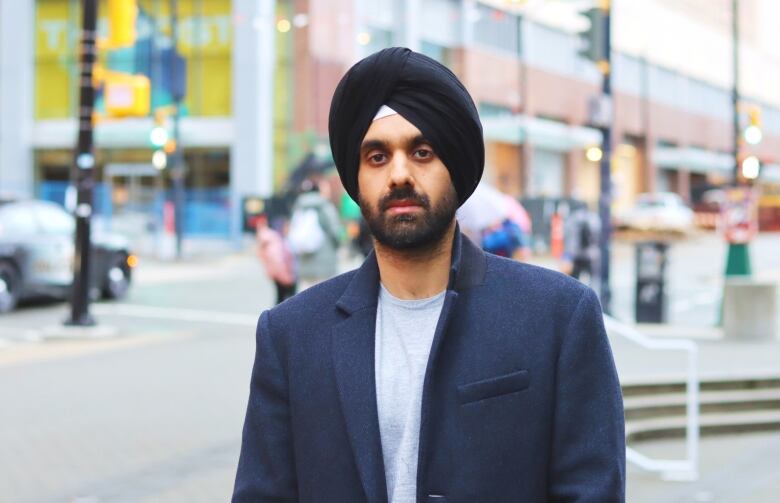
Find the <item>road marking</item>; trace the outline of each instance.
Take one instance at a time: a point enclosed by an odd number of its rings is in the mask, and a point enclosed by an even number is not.
[[[107,315],[112,315],[170,320],[175,321],[184,321],[202,323],[210,323],[253,327],[257,325],[258,316],[235,313],[179,308],[173,308],[128,304],[117,304],[113,305],[97,304],[91,308],[96,314]]]
[[[179,340],[185,337],[190,337],[194,334],[187,332],[169,332],[162,332],[148,333],[143,335],[119,337],[108,339],[72,339],[54,340],[41,343],[19,343],[10,345],[0,352],[0,367],[10,365],[49,361],[98,353],[114,350],[161,344]]]

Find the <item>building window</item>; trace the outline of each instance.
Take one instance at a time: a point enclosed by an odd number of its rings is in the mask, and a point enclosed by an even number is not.
[[[446,47],[429,41],[424,40],[421,41],[420,52],[434,59],[445,66],[451,68],[452,57],[450,49]]]
[[[478,106],[479,113],[481,117],[485,118],[494,117],[505,117],[512,116],[512,110],[508,107],[491,103],[484,102],[480,102]]]
[[[474,19],[473,31],[475,43],[510,52],[515,54],[519,54],[520,26],[520,17],[501,10],[492,8],[481,4],[477,4]]]

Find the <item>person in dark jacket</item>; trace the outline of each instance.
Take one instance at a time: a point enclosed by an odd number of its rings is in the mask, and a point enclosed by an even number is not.
[[[475,189],[484,168],[484,149],[480,121],[472,99],[454,74],[434,60],[404,48],[390,48],[357,62],[338,85],[331,106],[329,128],[332,151],[344,187],[359,204],[374,237],[375,248],[360,268],[319,284],[261,314],[233,502],[382,503],[623,502],[625,490],[625,442],[621,392],[598,299],[590,288],[562,274],[485,253],[460,233],[454,212]]]

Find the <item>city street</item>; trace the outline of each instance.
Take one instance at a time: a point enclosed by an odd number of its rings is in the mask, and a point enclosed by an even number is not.
[[[123,302],[92,305],[101,327],[92,338],[63,337],[60,326],[68,307],[60,303],[35,303],[0,319],[0,402],[7,405],[0,409],[0,493],[7,502],[210,502],[228,500],[236,465],[254,347],[254,327],[258,313],[272,304],[272,287],[253,255],[249,252],[211,259],[201,258],[171,264],[142,259],[131,295]],[[629,470],[629,501],[734,501],[733,487],[716,474],[730,473],[734,481],[753,473],[765,473],[756,481],[755,499],[736,498],[740,501],[763,502],[771,486],[768,441],[777,445],[777,435],[760,434],[730,439],[705,439],[702,444],[703,478],[695,484],[661,482],[656,475]],[[703,236],[672,248],[670,270],[672,321],[703,326],[716,314],[724,248],[715,236]],[[630,313],[633,283],[633,249],[626,244],[616,247],[614,275],[616,312]],[[755,271],[769,273],[780,269],[780,258],[770,252],[780,244],[780,235],[763,235],[753,248]],[[708,451],[725,453],[738,448],[741,456],[709,456]],[[662,453],[676,443],[651,445],[649,450]]]
[[[594,446],[608,432],[622,392],[628,460],[626,492],[629,503],[780,502],[780,35],[778,0],[370,0],[333,2],[329,0],[0,0],[0,355],[0,503],[204,503],[230,500],[240,451],[259,316],[291,292],[281,285],[308,285],[359,266],[373,234],[389,236],[378,260],[389,290],[415,301],[441,290],[447,277],[438,256],[425,253],[456,200],[461,231],[491,253],[578,276],[599,295],[621,389],[600,389],[605,411],[589,400],[586,414],[569,414]],[[569,382],[592,382],[587,364],[604,361],[605,344],[563,344],[590,301],[571,309],[539,299],[565,299],[577,284],[547,281],[528,302],[502,278],[489,273],[486,283],[458,297],[454,337],[430,359],[437,369],[464,369],[445,385],[478,392],[480,400],[533,388],[561,396]],[[429,444],[411,445],[407,434],[380,438],[392,495],[407,490],[436,499],[480,499],[439,492],[429,476],[449,467],[443,452],[465,446],[464,460],[486,445],[459,422],[434,441],[433,467],[400,466],[416,449],[424,460]],[[395,425],[409,399],[417,370],[427,362],[388,315],[389,354],[403,363],[379,366],[393,389],[380,422]],[[545,382],[529,368],[500,371],[503,364],[527,368],[506,355],[511,331],[482,339],[486,329],[471,322],[535,331],[526,356],[574,347],[578,369],[553,362],[571,378]],[[463,494],[494,494],[507,500],[514,490],[537,490],[544,482],[476,463]],[[325,461],[296,449],[301,495],[314,491],[327,503],[354,503],[321,485],[338,454],[321,447]],[[342,445],[324,414],[329,402],[307,414],[293,406],[292,418],[314,421],[326,442]],[[437,304],[421,303],[415,333],[433,336]],[[505,428],[484,426],[478,433],[504,447]],[[304,384],[326,382],[334,376],[289,371]],[[305,353],[319,364],[327,351],[300,352],[291,360],[308,369]],[[73,313],[67,301],[29,297],[73,291]],[[364,388],[344,415],[366,410]],[[339,319],[304,319],[321,332]],[[311,307],[336,301],[312,292]],[[530,292],[535,274],[514,281]],[[305,425],[298,444],[312,448]],[[485,307],[501,296],[497,317]],[[488,460],[510,466],[509,460],[491,453]]]

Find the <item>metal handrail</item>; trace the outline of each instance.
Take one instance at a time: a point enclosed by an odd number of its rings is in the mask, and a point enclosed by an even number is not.
[[[636,329],[604,314],[605,324],[607,331],[625,338],[645,348],[653,350],[681,350],[688,353],[686,387],[687,402],[686,407],[686,458],[681,460],[669,459],[653,459],[642,454],[626,445],[626,459],[643,469],[661,473],[661,477],[668,480],[694,480],[698,479],[699,453],[699,406],[698,347],[694,341],[686,339],[655,339],[642,334]]]

